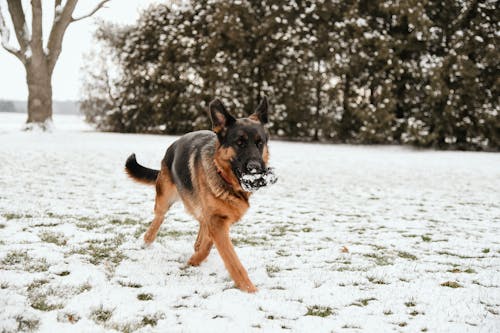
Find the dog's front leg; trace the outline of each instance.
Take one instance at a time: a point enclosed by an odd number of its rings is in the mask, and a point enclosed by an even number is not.
[[[208,225],[211,238],[214,242],[217,249],[224,262],[226,268],[229,272],[237,287],[243,291],[251,293],[258,291],[249,278],[247,272],[241,263],[235,251],[232,243],[229,237],[229,227],[231,224],[227,217],[215,215],[210,220]]]

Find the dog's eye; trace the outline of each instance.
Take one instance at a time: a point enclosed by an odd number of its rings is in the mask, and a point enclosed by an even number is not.
[[[256,141],[256,145],[259,149],[262,148],[263,144],[264,143],[260,140],[258,141]]]
[[[244,147],[246,145],[246,141],[242,138],[239,138],[237,142],[237,145],[240,147]]]

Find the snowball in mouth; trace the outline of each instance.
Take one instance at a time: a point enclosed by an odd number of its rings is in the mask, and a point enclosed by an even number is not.
[[[257,173],[257,170],[253,169],[247,174],[243,174],[240,178],[240,182],[241,186],[245,191],[249,192],[253,192],[257,190],[262,187],[276,183],[277,179],[276,175],[274,173],[274,168],[269,168],[260,173]]]

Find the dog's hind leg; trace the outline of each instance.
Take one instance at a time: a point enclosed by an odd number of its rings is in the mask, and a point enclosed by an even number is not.
[[[162,168],[156,182],[156,194],[154,212],[155,216],[144,236],[144,241],[147,246],[155,240],[159,229],[164,220],[165,214],[173,203],[177,200],[178,196],[177,190],[170,176],[170,172],[166,168]]]
[[[194,246],[195,252],[187,263],[193,266],[198,266],[201,262],[207,258],[213,245],[213,242],[210,237],[206,223],[200,221],[200,226],[198,235]]]

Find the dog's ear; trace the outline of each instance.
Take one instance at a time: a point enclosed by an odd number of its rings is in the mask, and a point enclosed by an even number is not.
[[[212,130],[219,135],[224,135],[225,129],[235,123],[236,119],[227,111],[224,105],[220,100],[216,98],[209,105],[209,111],[210,117],[212,124]]]
[[[250,119],[261,122],[262,124],[266,124],[268,121],[268,107],[269,109],[267,96],[264,95],[260,103],[253,114],[249,117]]]

